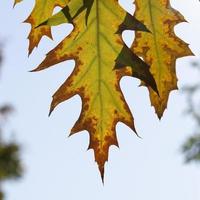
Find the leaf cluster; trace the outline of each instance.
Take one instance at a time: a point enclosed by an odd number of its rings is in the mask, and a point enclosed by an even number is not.
[[[120,79],[125,76],[131,76],[141,80],[141,85],[146,86],[149,91],[151,104],[154,106],[158,118],[161,118],[167,106],[169,95],[172,90],[177,89],[177,81],[175,65],[176,59],[184,56],[193,55],[187,44],[175,35],[174,30],[174,26],[181,22],[185,22],[184,17],[177,11],[171,7],[169,0],[135,0],[136,12],[132,15],[123,10],[116,0],[105,1],[101,0],[35,0],[35,5],[30,15],[24,22],[31,23],[31,30],[28,37],[29,41],[29,54],[37,47],[42,37],[45,36],[52,38],[51,31],[51,27],[65,23],[69,23],[73,24],[74,28],[71,33],[64,38],[57,46],[48,53],[42,62],[34,71],[40,71],[51,67],[58,63],[72,59],[75,60],[75,69],[53,96],[50,113],[62,102],[77,94],[82,98],[82,111],[79,118],[72,129],[70,135],[85,130],[89,131],[90,140],[88,149],[93,149],[95,156],[102,178],[104,174],[104,165],[108,158],[108,154],[110,145],[118,145],[115,128],[116,124],[120,121],[124,123],[136,132],[133,117],[121,91],[119,84]],[[135,31],[135,39],[131,47],[127,47],[122,38],[122,32],[126,30]],[[55,14],[52,13],[56,6],[60,6],[61,10]],[[130,91],[133,92],[129,84]]]

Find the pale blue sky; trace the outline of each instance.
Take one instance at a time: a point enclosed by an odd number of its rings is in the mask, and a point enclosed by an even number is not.
[[[105,185],[103,186],[93,155],[93,151],[86,151],[88,144],[88,135],[86,131],[81,134],[68,138],[69,131],[79,116],[81,105],[81,99],[77,96],[62,104],[56,109],[50,118],[47,117],[52,95],[63,82],[73,69],[73,62],[67,62],[60,64],[53,68],[37,73],[29,73],[28,71],[34,68],[41,62],[48,50],[55,46],[70,30],[71,26],[63,25],[53,29],[54,42],[44,37],[38,49],[34,50],[33,54],[28,58],[27,54],[28,42],[27,37],[31,25],[21,23],[29,14],[34,4],[34,0],[27,0],[13,8],[13,0],[0,1],[0,36],[5,44],[4,52],[5,58],[1,76],[0,87],[1,94],[0,103],[9,102],[13,104],[17,110],[11,119],[7,131],[11,133],[22,145],[22,157],[25,168],[24,177],[18,182],[8,182],[4,188],[7,193],[7,200],[85,200],[100,200],[104,199],[127,200],[167,200],[171,199],[182,200],[200,200],[200,166],[194,164],[188,165],[183,165],[183,157],[180,152],[180,146],[193,130],[194,124],[190,118],[182,115],[186,104],[185,98],[181,93],[176,91],[171,93],[168,108],[161,122],[157,119],[149,102],[148,93],[145,88],[138,88],[139,81],[130,77],[123,78],[121,86],[135,119],[135,124],[139,134],[144,139],[140,139],[127,127],[120,122],[117,126],[117,133],[120,149],[111,146],[109,161],[106,165],[105,180]],[[177,72],[179,80],[178,84],[180,87],[186,84],[199,79],[198,75],[189,65],[190,61],[199,59],[200,51],[200,13],[200,4],[198,0],[173,0],[172,5],[183,13],[185,17],[190,23],[182,23],[176,27],[177,35],[189,43],[192,50],[196,55],[196,59],[190,57],[177,60]],[[130,0],[122,0],[124,6],[132,5]]]

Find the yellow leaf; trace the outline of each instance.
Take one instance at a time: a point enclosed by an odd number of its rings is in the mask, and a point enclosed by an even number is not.
[[[123,44],[120,34],[115,34],[126,15],[126,12],[121,8],[116,0],[111,0],[107,1],[101,0],[95,0],[88,17],[87,26],[85,22],[86,10],[85,10],[77,15],[73,22],[74,26],[73,32],[68,36],[54,49],[48,53],[45,59],[38,67],[35,71],[41,70],[66,60],[75,59],[76,65],[74,70],[70,76],[66,81],[53,96],[53,100],[51,106],[51,111],[59,104],[77,94],[81,95],[82,103],[82,111],[78,120],[72,129],[71,134],[84,130],[89,132],[90,138],[89,149],[94,149],[95,159],[98,164],[102,179],[104,172],[104,165],[108,158],[109,145],[118,145],[117,142],[115,126],[118,121],[120,121],[124,123],[134,130],[134,125],[133,118],[125,101],[119,85],[119,82],[122,76],[127,75],[131,75],[131,70],[127,68],[118,70],[114,70],[115,64],[115,60],[121,52]]]
[[[57,6],[63,7],[67,5],[67,3],[71,0],[48,0],[48,4],[46,0],[36,0],[34,8],[32,12],[28,18],[24,21],[31,24],[31,31],[28,37],[29,39],[29,54],[31,54],[32,50],[36,47],[37,47],[40,41],[43,36],[47,36],[50,38],[52,38],[51,31],[49,27],[47,26],[43,26],[36,29],[35,27],[36,27],[41,23],[46,20],[51,16],[52,16],[53,9]]]
[[[145,62],[150,65],[150,70],[156,82],[159,93],[159,97],[151,88],[149,88],[151,103],[155,108],[157,114],[160,119],[167,105],[169,94],[172,90],[177,89],[177,80],[175,66],[176,59],[184,56],[193,55],[189,48],[187,44],[177,37],[174,32],[174,26],[179,23],[185,21],[182,15],[177,11],[173,9],[170,5],[169,0],[135,0],[136,8],[135,17],[146,25],[146,26],[152,33],[141,32],[137,32],[135,38],[132,49],[137,55],[142,56]]]

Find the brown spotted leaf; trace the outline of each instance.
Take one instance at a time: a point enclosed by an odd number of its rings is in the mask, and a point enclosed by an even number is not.
[[[135,0],[136,9],[135,16],[136,18],[145,24],[148,29],[152,33],[142,32],[137,32],[136,34],[134,43],[132,47],[134,53],[142,57],[147,64],[150,65],[150,70],[153,75],[157,85],[159,96],[150,88],[149,89],[151,102],[154,107],[159,118],[161,118],[165,109],[167,105],[169,94],[172,90],[177,89],[177,81],[175,65],[176,59],[185,56],[192,55],[192,53],[188,47],[188,45],[176,36],[174,32],[174,26],[179,23],[185,21],[182,15],[177,11],[172,8],[168,0]]]
[[[59,25],[57,24],[68,22],[70,18],[73,19],[74,29],[71,34],[64,39],[60,44],[47,54],[45,59],[34,71],[42,70],[66,60],[74,59],[76,64],[74,70],[70,76],[53,96],[50,113],[59,104],[77,94],[81,95],[82,103],[82,111],[78,120],[72,129],[71,134],[84,130],[89,132],[90,138],[89,149],[94,149],[95,158],[100,170],[102,178],[104,174],[104,165],[108,158],[108,153],[110,145],[118,145],[115,127],[119,120],[127,125],[135,131],[133,118],[122,94],[119,84],[121,77],[127,75],[132,75],[132,65],[136,61],[130,60],[135,58],[132,54],[129,58],[129,63],[118,57],[118,55],[123,54],[124,44],[120,34],[116,34],[119,27],[124,21],[127,15],[125,11],[121,8],[116,0],[105,1],[103,0],[94,0],[93,3],[83,7],[84,3],[78,5],[77,12],[70,13],[73,4],[68,5],[67,10],[62,10],[47,20],[40,23],[48,25]],[[139,67],[135,69],[136,74],[133,73],[133,76],[139,77],[147,73],[147,77],[151,76],[150,85],[155,87],[155,80],[153,83],[152,77],[147,66],[140,63],[142,69],[141,73]],[[119,60],[124,65],[122,69],[114,69]],[[130,26],[132,31],[134,26]],[[145,84],[150,84],[147,80]],[[129,65],[131,68],[125,67]]]

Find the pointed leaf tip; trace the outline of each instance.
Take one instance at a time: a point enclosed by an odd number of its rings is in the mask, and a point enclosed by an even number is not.
[[[101,178],[103,185],[104,183],[104,166],[98,166]]]
[[[14,8],[15,6],[15,5],[23,1],[24,0],[15,0],[13,6]]]

